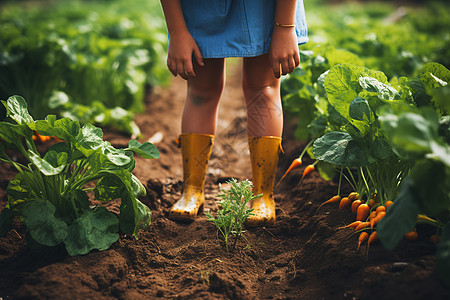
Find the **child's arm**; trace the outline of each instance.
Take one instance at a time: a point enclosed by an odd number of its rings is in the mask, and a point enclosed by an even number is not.
[[[282,76],[290,73],[299,65],[300,61],[297,39],[294,26],[289,27],[287,26],[295,24],[296,0],[277,0],[274,24],[274,28],[271,41],[270,58],[274,74],[276,78],[280,78],[280,68]]]
[[[169,45],[167,63],[168,68],[174,76],[180,75],[183,79],[187,79],[190,77],[195,77],[195,73],[193,68],[192,59],[193,54],[199,65],[203,66],[203,61],[201,53],[196,43],[188,31],[183,15],[180,2],[179,0],[160,0],[163,9],[170,38]]]

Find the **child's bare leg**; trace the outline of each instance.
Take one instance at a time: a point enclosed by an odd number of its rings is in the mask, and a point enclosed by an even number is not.
[[[197,77],[188,79],[188,89],[182,119],[182,133],[198,133],[214,135],[216,126],[218,108],[218,104],[222,93],[225,82],[224,67],[224,58],[216,59],[204,59],[204,66],[199,66],[194,61],[194,70]]]
[[[217,114],[217,108],[224,84],[224,59],[205,59],[202,67],[195,65],[193,66],[197,77],[188,79],[188,91],[183,113],[182,126],[182,133],[179,140],[181,145],[183,168],[183,191],[181,197],[172,207],[169,213],[169,218],[180,221],[193,221],[197,216],[198,212],[204,204],[204,180],[208,163],[213,145]]]
[[[275,202],[273,196],[273,188],[279,152],[281,148],[281,140],[283,120],[282,109],[280,95],[280,80],[276,78],[273,73],[273,68],[270,66],[268,54],[251,58],[244,58],[243,67],[243,89],[247,107],[249,146],[253,177],[252,181],[254,185],[253,191],[255,195],[262,194],[262,197],[252,200],[250,206],[253,210],[253,214],[246,223],[247,226],[269,226],[274,225],[276,217],[275,208]]]
[[[268,53],[257,57],[244,58],[243,65],[243,76],[242,80],[243,90],[246,102],[248,121],[248,137],[269,136],[281,137],[282,133],[283,119],[282,109],[280,95],[280,80],[274,77],[272,66],[270,66]]]

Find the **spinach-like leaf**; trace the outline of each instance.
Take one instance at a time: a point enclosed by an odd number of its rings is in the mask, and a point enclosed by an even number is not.
[[[367,123],[372,123],[375,119],[374,115],[371,109],[367,100],[358,96],[350,103],[349,110],[349,116],[354,119],[356,120],[363,121]]]
[[[106,250],[115,242],[119,239],[118,228],[118,220],[116,216],[103,207],[98,207],[94,210],[87,210],[76,220],[70,225],[66,239],[64,241],[68,253],[73,256],[80,254],[85,254],[94,249],[102,250]]]
[[[59,165],[55,167],[49,162],[44,159],[43,159],[37,154],[30,150],[28,152],[31,161],[43,174],[47,176],[56,175],[62,172],[65,167],[65,164]],[[55,155],[55,161],[51,161],[57,164],[58,160]]]
[[[29,232],[33,239],[40,244],[48,246],[55,246],[63,242],[67,235],[68,231],[68,227],[66,223],[55,216],[56,207],[48,201],[44,200],[33,200],[35,201],[30,201],[25,204],[22,213]]]
[[[6,107],[7,111],[7,116],[11,118],[17,122],[19,124],[24,124],[33,123],[34,121],[30,114],[28,113],[27,104],[24,98],[20,96],[15,95],[8,98]]]
[[[399,241],[403,238],[404,234],[412,230],[416,224],[417,216],[419,212],[419,208],[415,200],[415,195],[412,188],[415,185],[414,181],[411,177],[407,177],[402,184],[398,195],[394,203],[388,208],[386,216],[377,224],[377,230],[378,236],[384,247],[389,250],[393,250],[398,245]]]
[[[369,161],[369,156],[359,144],[348,132],[338,132],[330,132],[315,140],[313,144],[313,154],[316,159],[340,166],[344,166],[357,167],[366,165]]]
[[[134,139],[129,141],[127,150],[130,150],[143,157],[144,158],[151,159],[155,159],[160,157],[160,154],[156,147],[152,143],[148,142],[146,142],[143,144],[140,143],[136,140]]]

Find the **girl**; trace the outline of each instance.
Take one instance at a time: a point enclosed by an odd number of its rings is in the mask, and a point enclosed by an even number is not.
[[[292,72],[300,63],[298,45],[308,42],[303,4],[302,0],[161,0],[170,39],[169,44],[167,63],[169,69],[174,76],[179,75],[187,81],[187,95],[182,118],[182,132],[180,139],[183,162],[184,179],[182,197],[171,208],[168,218],[181,221],[193,221],[204,202],[203,188],[206,171],[214,140],[219,101],[225,82],[224,57],[243,57],[242,76],[242,84],[247,110],[247,129],[253,176],[254,194],[264,194],[250,203],[254,215],[247,221],[246,226],[269,226],[275,223],[275,204],[273,196],[274,179],[281,142],[283,118],[280,95],[280,76]]]

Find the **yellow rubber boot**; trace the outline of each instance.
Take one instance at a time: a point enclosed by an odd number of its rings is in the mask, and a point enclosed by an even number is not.
[[[273,226],[276,220],[275,207],[275,202],[273,196],[273,191],[275,176],[278,160],[279,152],[281,148],[281,138],[272,136],[266,136],[262,137],[251,137],[248,139],[253,176],[253,191],[254,195],[258,195],[262,193],[262,197],[256,198],[250,202],[250,207],[254,209],[253,214],[247,221],[245,225],[249,227],[262,226]]]
[[[180,135],[180,142],[182,151],[183,169],[184,175],[182,196],[172,207],[169,213],[169,218],[173,220],[188,222],[193,221],[197,216],[198,212],[203,205],[205,200],[203,188],[204,188],[204,180],[208,163],[211,153],[214,140],[214,136],[205,134],[184,133]]]

